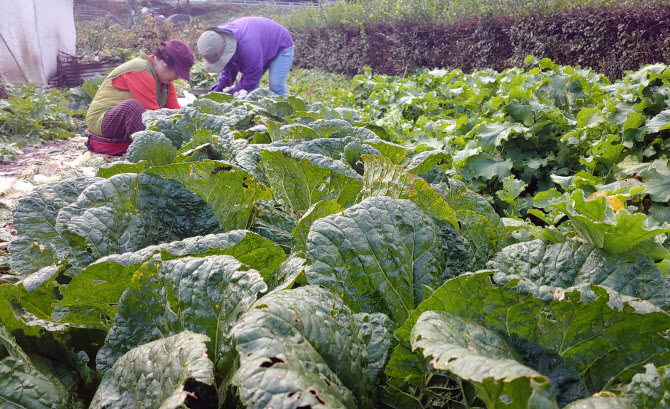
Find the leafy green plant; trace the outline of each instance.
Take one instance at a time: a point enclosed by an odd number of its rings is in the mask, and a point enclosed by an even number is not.
[[[70,104],[70,108],[74,110],[80,110],[85,112],[87,110],[91,103],[100,86],[104,80],[104,76],[97,75],[89,79],[81,85],[77,87],[70,88],[69,92],[70,92],[72,101]]]
[[[421,72],[409,79],[367,75],[355,78],[350,91],[335,91],[332,101],[310,103],[296,96],[276,96],[266,89],[234,95],[212,92],[186,108],[150,112],[143,118],[150,129],[136,135],[126,160],[103,169],[97,178],[68,180],[38,187],[17,202],[13,217],[18,236],[8,247],[16,282],[0,284],[0,372],[0,397],[20,405],[40,394],[62,405],[102,407],[119,400],[138,407],[242,407],[294,406],[422,409],[448,407],[547,408],[608,404],[644,409],[662,404],[666,369],[670,362],[670,295],[662,267],[667,269],[669,147],[663,142],[667,126],[667,66],[650,66],[614,84],[591,71],[556,65],[547,60],[501,73],[489,70],[468,75],[458,71]]]
[[[191,80],[189,84],[190,88],[194,90],[206,89],[207,90],[218,81],[219,74],[213,74],[209,73],[204,70],[202,61],[196,61],[191,69],[190,74]]]
[[[19,146],[31,145],[36,146],[47,140],[66,138],[73,136],[79,125],[78,120],[72,115],[82,115],[82,110],[71,111],[68,107],[68,99],[70,92],[53,89],[49,90],[38,87],[34,84],[13,85],[7,84],[6,88],[9,95],[8,99],[0,99],[0,137],[2,141],[15,143]]]

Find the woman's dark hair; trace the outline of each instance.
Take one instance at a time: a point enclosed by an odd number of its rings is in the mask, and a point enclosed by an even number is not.
[[[165,44],[161,42],[161,44],[156,50],[153,55],[161,60],[165,62],[168,68],[174,68],[174,62],[172,58],[170,57],[165,48]]]

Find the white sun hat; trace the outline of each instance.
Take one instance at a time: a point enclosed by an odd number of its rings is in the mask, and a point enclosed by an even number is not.
[[[223,69],[235,53],[237,43],[235,37],[230,33],[217,27],[210,27],[199,37],[197,45],[198,51],[205,60],[203,66],[206,72],[215,73],[221,73]]]

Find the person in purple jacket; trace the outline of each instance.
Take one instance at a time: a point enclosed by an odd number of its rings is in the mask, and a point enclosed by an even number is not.
[[[264,73],[269,69],[269,86],[271,91],[279,95],[287,94],[286,80],[293,61],[294,45],[292,37],[287,29],[274,21],[263,17],[245,17],[218,26],[209,28],[200,36],[197,44],[199,52],[205,60],[203,68],[208,72],[221,74],[217,83],[210,88],[211,91],[221,91],[225,88],[232,86],[227,92],[231,94],[243,89],[249,92],[257,88]],[[235,84],[238,73],[242,74],[241,79]]]

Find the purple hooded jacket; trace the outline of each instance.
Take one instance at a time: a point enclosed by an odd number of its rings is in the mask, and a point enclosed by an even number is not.
[[[243,73],[242,78],[233,88],[228,91],[231,95],[242,89],[251,91],[258,87],[263,74],[268,68],[270,62],[283,50],[293,46],[293,38],[287,29],[274,21],[263,17],[244,17],[228,23],[221,24],[218,27],[229,32],[236,38],[237,44],[236,50],[232,57],[221,73],[218,83],[223,88],[233,85],[239,72]]]

